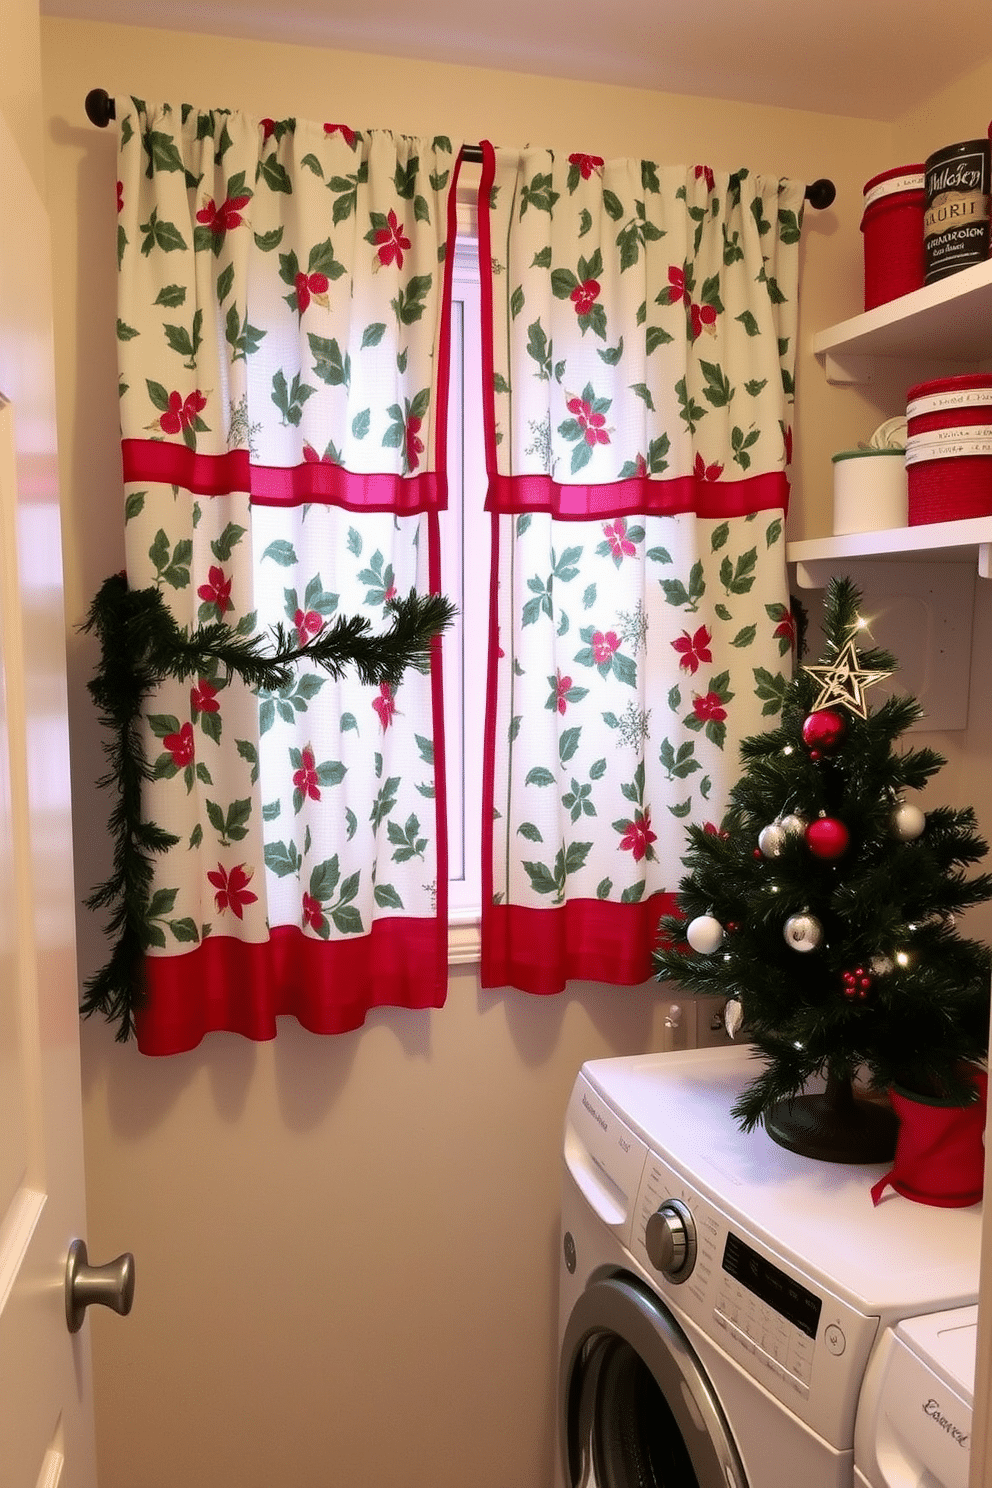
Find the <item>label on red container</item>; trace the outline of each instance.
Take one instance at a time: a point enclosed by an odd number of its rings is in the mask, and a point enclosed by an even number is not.
[[[987,387],[977,388],[975,387],[931,394],[911,400],[907,405],[907,415],[909,419],[931,413],[952,409],[988,405],[992,406],[992,388]]]
[[[992,429],[976,425],[976,432],[962,435],[960,430],[935,431],[922,438],[908,440],[905,458],[907,466],[923,462],[964,457],[992,457]],[[950,439],[942,438],[943,434],[958,436]]]
[[[922,172],[896,176],[881,182],[866,192],[864,196],[864,204],[865,210],[877,201],[889,196],[903,192],[920,191],[924,190],[924,176]]]
[[[933,429],[917,435],[912,435],[907,442],[907,447],[912,444],[932,442],[938,444],[966,439],[975,439],[979,440],[992,438],[992,424],[977,424]]]

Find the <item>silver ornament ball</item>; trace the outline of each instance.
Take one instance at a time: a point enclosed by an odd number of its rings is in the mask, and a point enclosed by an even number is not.
[[[763,856],[767,858],[776,858],[780,856],[786,840],[786,836],[781,821],[777,820],[762,829],[758,837],[758,846]]]
[[[821,922],[813,915],[808,912],[804,912],[789,917],[786,921],[783,930],[785,940],[796,952],[805,953],[815,950],[822,944],[824,932]]]
[[[804,836],[808,824],[803,817],[796,813],[789,813],[781,819],[780,825],[783,832],[787,837],[800,838]]]

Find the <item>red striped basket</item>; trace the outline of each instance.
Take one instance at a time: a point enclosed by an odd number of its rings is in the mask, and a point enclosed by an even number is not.
[[[919,384],[908,390],[906,455],[908,524],[912,526],[992,514],[992,374],[968,374]]]

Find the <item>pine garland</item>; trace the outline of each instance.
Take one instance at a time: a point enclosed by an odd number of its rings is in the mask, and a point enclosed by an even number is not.
[[[97,785],[117,793],[107,824],[113,843],[113,872],[84,902],[90,910],[110,910],[106,931],[113,944],[108,962],[86,982],[80,1010],[84,1018],[98,1012],[117,1025],[117,1041],[124,1042],[135,1032],[135,1014],[141,1003],[146,914],[153,875],[153,855],[174,846],[178,839],[141,816],[141,786],[155,774],[144,753],[140,725],[143,702],[149,692],[168,677],[180,680],[214,674],[219,666],[254,689],[274,690],[286,686],[295,665],[301,661],[321,666],[335,680],[352,666],[363,684],[397,685],[408,666],[428,670],[432,639],[450,625],[456,609],[444,595],[415,595],[391,603],[392,628],[374,635],[368,618],[343,615],[302,646],[278,626],[268,636],[246,634],[219,621],[199,626],[190,634],[176,623],[157,588],[130,590],[122,573],[103,581],[81,630],[96,633],[101,647],[100,663],[88,687],[109,736],[104,748],[110,766]]]

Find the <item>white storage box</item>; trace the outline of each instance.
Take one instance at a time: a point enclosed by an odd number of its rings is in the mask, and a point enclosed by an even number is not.
[[[834,476],[834,535],[906,527],[908,518],[907,481],[904,448],[869,448],[841,452],[832,456]]]

